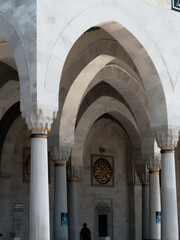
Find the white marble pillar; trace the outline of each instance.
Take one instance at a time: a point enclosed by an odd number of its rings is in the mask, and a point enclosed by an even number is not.
[[[158,145],[161,149],[161,160],[162,164],[161,175],[161,185],[162,207],[162,230],[161,228],[162,236],[162,240],[179,240],[178,225],[177,200],[176,189],[176,184],[175,163],[174,148],[176,147],[179,136],[179,130],[177,129],[168,129],[168,132],[158,132],[157,135],[157,139]]]
[[[34,101],[36,102],[31,102],[35,98],[36,93],[33,98],[30,98],[30,102],[23,103],[21,101],[22,117],[24,118],[28,128],[28,131],[31,131],[31,165],[30,188],[30,195],[29,218],[29,240],[49,240],[50,238],[49,208],[49,194],[48,161],[47,134],[51,130],[51,126],[57,114],[57,109],[54,109],[53,106],[47,105],[42,102]]]
[[[160,190],[159,173],[160,168],[161,170],[161,165],[160,154],[158,157],[156,156],[149,157],[148,161],[147,159],[147,164],[149,171],[149,239],[152,240],[156,239],[157,240],[161,239],[161,205]]]
[[[52,140],[52,144],[53,148],[52,150],[52,154],[54,157],[54,164],[55,168],[54,177],[54,240],[68,240],[68,217],[67,196],[67,175],[66,164],[69,158],[71,152],[71,148],[70,144],[66,143],[60,143],[57,136],[55,136],[54,145]]]
[[[149,182],[150,180],[149,199],[149,218],[150,240],[153,239],[161,239],[161,218],[160,220],[161,212],[161,205],[160,194],[159,175],[159,170],[153,169],[150,170]]]
[[[146,184],[142,184],[142,240],[149,240],[149,185],[147,182]]]
[[[142,240],[149,240],[149,170],[148,172],[145,162],[137,167],[137,173],[139,177],[140,181],[142,185]]]
[[[69,240],[79,240],[78,227],[78,220],[77,203],[77,190],[78,172],[75,170],[77,169],[70,166],[68,169],[68,207],[69,225]]]
[[[30,199],[29,222],[29,240],[49,240],[50,238],[49,210],[49,200],[48,177],[48,162],[47,139],[47,131],[33,130],[31,132],[31,165],[30,188]]]
[[[55,170],[54,175],[55,175],[54,180],[55,178],[54,187],[54,240],[67,240],[68,238],[68,233],[67,208],[67,186],[66,167],[66,161],[56,161],[54,165],[55,166]]]
[[[173,240],[177,240],[179,239],[178,228],[178,222],[177,205],[176,184],[175,163],[174,150],[172,149],[163,149],[162,151],[161,149],[162,158],[162,162],[161,181],[162,201],[162,239],[165,240],[171,239]]]

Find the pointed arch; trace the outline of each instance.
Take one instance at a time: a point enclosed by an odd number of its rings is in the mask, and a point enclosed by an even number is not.
[[[31,88],[30,83],[31,77],[29,69],[28,62],[25,49],[23,45],[23,43],[14,27],[4,16],[0,15],[0,33],[7,42],[9,45],[14,56],[17,67],[19,77],[20,87],[20,100],[21,110],[25,108],[29,102],[30,98],[30,94]]]
[[[58,104],[57,99],[61,74],[65,60],[70,50],[74,43],[81,35],[84,32],[92,26],[99,26],[105,30],[115,38],[120,43],[130,56],[137,68],[143,81],[147,95],[149,103],[150,116],[152,129],[159,127],[158,121],[160,117],[162,122],[161,126],[167,126],[170,117],[167,112],[166,103],[171,97],[174,91],[171,77],[160,52],[156,45],[142,26],[138,22],[134,20],[132,16],[118,5],[106,4],[89,9],[75,17],[59,35],[51,56],[48,67],[46,78],[45,89],[50,89],[49,94],[47,92],[47,100],[54,98],[57,106]],[[165,120],[159,113],[158,117],[156,113],[162,110],[166,113]],[[51,81],[52,77],[54,81],[54,87],[51,86]],[[68,41],[64,41],[65,38]]]
[[[107,96],[103,96],[98,99],[93,103],[89,106],[89,108],[85,111],[80,120],[78,123],[75,133],[75,141],[73,150],[72,154],[73,158],[73,164],[77,166],[82,166],[83,162],[83,153],[82,149],[84,148],[84,144],[88,133],[91,127],[96,120],[101,116],[106,113],[108,113],[111,115],[120,122],[128,134],[134,148],[134,149],[139,157],[135,157],[137,161],[141,159],[140,155],[141,153],[141,142],[139,132],[135,121],[130,111],[121,103],[117,100]]]

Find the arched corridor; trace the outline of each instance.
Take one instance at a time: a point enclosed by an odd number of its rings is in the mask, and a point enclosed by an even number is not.
[[[3,2],[0,7],[0,239],[27,240],[88,240],[80,237],[81,228],[86,222],[91,234],[91,240],[179,240],[179,231],[178,214],[180,207],[179,183],[180,177],[179,158],[180,100],[179,64],[180,50],[180,30],[177,26],[179,19],[179,13],[172,10],[169,0],[154,1],[152,0],[118,1],[94,0],[89,2],[79,0],[75,3],[71,0],[64,1],[46,0],[16,1],[18,0]]]

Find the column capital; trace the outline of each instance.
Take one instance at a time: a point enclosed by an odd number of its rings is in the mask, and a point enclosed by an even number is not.
[[[158,154],[153,156],[151,155],[148,156],[148,155],[144,157],[145,159],[146,165],[147,163],[147,168],[148,168],[150,173],[153,172],[159,172],[159,171],[161,168],[161,156],[162,155]]]
[[[81,167],[79,166],[73,166],[70,162],[68,165],[67,171],[68,181],[71,182],[76,182],[79,176],[81,171]]]
[[[139,178],[141,184],[144,185],[149,185],[149,172],[147,168],[147,165],[144,163],[137,165],[136,168],[137,174]]]
[[[49,146],[51,150],[52,160],[57,163],[57,162],[62,163],[64,163],[68,162],[70,156],[72,151],[72,144],[67,142],[60,142],[59,137],[56,133],[55,135],[50,136],[49,141]]]
[[[72,149],[73,147],[71,143],[65,142],[60,142],[59,145],[60,143],[59,148],[59,158],[60,160],[68,162],[69,160],[70,154],[71,156]]]
[[[24,118],[26,123],[28,127],[28,131],[35,130],[39,130],[48,131],[48,133],[51,129],[51,126],[53,122],[53,119],[56,119],[57,113],[58,112],[54,110],[49,107],[37,103],[33,103],[29,106],[26,106],[28,107],[24,110],[22,110],[22,118]]]
[[[172,129],[168,128],[170,129],[162,130],[164,129],[158,130],[155,131],[155,135],[157,142],[159,148],[164,149],[174,149],[177,145],[177,143],[179,139],[179,128],[170,128]]]

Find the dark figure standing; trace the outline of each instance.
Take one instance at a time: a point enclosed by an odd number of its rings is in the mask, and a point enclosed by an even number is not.
[[[87,224],[85,223],[84,222],[83,227],[81,230],[80,235],[80,240],[91,240],[91,235],[90,230],[91,229],[87,228]]]

